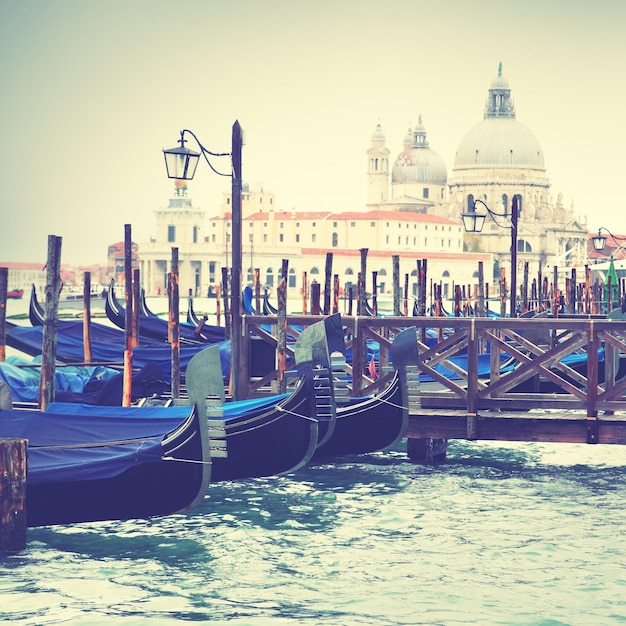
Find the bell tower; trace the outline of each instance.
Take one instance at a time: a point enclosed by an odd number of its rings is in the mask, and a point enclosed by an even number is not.
[[[368,164],[367,177],[367,206],[376,205],[388,201],[389,189],[389,150],[386,146],[386,137],[383,131],[380,123],[378,123],[374,132],[371,137],[371,146],[367,151]]]

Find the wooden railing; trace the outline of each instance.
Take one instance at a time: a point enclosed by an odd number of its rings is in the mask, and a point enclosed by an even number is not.
[[[367,342],[379,344],[380,350],[377,366],[379,372],[389,361],[388,351],[395,335],[403,328],[415,326],[419,343],[422,378],[420,398],[423,408],[460,410],[472,416],[480,411],[526,411],[537,408],[584,411],[590,418],[602,411],[607,414],[626,410],[626,369],[624,364],[626,351],[626,320],[574,316],[554,319],[431,317],[342,317],[347,349],[351,349],[352,358],[346,369],[351,378],[350,393],[356,396],[372,393],[379,389],[384,379],[374,381],[368,374]],[[276,367],[255,378],[250,374],[253,368],[251,352],[252,342],[261,340],[276,350],[278,346],[276,336],[277,316],[244,316],[241,368],[240,374],[248,398],[259,394],[280,377]],[[320,320],[322,316],[291,316],[286,317],[287,337],[295,338],[302,327]],[[293,367],[293,354],[288,341],[286,347],[286,369]]]

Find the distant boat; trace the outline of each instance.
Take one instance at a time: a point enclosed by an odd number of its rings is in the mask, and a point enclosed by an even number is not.
[[[6,297],[10,299],[20,299],[22,298],[24,294],[24,290],[22,289],[12,289],[14,290],[9,290]]]

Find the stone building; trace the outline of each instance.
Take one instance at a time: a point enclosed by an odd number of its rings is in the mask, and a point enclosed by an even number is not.
[[[531,275],[554,264],[569,265],[584,263],[587,257],[587,223],[574,215],[573,207],[564,208],[561,193],[553,201],[540,144],[530,130],[517,121],[510,87],[499,66],[498,74],[489,87],[483,120],[468,132],[459,145],[449,177],[444,160],[430,146],[421,116],[417,125],[409,130],[393,164],[381,124],[376,125],[367,154],[367,201],[363,211],[334,213],[323,209],[314,212],[282,211],[276,205],[274,194],[265,191],[261,185],[242,185],[242,285],[251,284],[255,268],[259,270],[261,284],[271,289],[276,285],[283,259],[288,259],[290,297],[298,296],[304,276],[323,283],[326,252],[333,252],[333,274],[338,274],[341,286],[355,284],[360,270],[360,248],[369,248],[368,272],[377,271],[380,292],[391,292],[392,254],[401,257],[401,276],[410,275],[410,292],[416,291],[416,260],[427,259],[430,279],[442,285],[444,295],[452,296],[453,284],[474,284],[479,261],[483,263],[485,278],[498,280],[500,267],[510,268],[511,250],[510,217],[513,198],[517,196],[520,206],[517,243],[518,276],[528,261]],[[179,180],[167,207],[156,210],[156,235],[139,247],[142,281],[147,293],[153,295],[166,288],[172,245],[179,248],[180,293],[201,296],[214,293],[222,278],[222,267],[231,267],[232,241],[231,194],[225,193],[220,210],[209,212],[194,206],[185,183]],[[479,234],[466,234],[461,224],[461,213],[483,209],[483,202],[496,215]]]

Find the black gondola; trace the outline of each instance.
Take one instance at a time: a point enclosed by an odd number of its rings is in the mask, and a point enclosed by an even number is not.
[[[398,334],[391,347],[391,352],[395,373],[391,375],[389,384],[378,394],[361,398],[351,398],[347,404],[337,403],[334,433],[330,439],[316,450],[312,461],[317,461],[343,455],[368,453],[387,449],[395,445],[404,437],[408,424],[408,403],[409,397],[408,378],[409,366],[418,366],[418,349],[416,329],[411,327]]]
[[[0,413],[0,438],[24,438],[28,440],[28,468],[26,498],[27,526],[34,526],[142,518],[167,515],[183,511],[200,502],[205,496],[210,478],[210,462],[207,423],[195,407],[153,407],[146,409],[131,407],[85,407],[78,405],[53,403],[46,412],[3,409]]]

